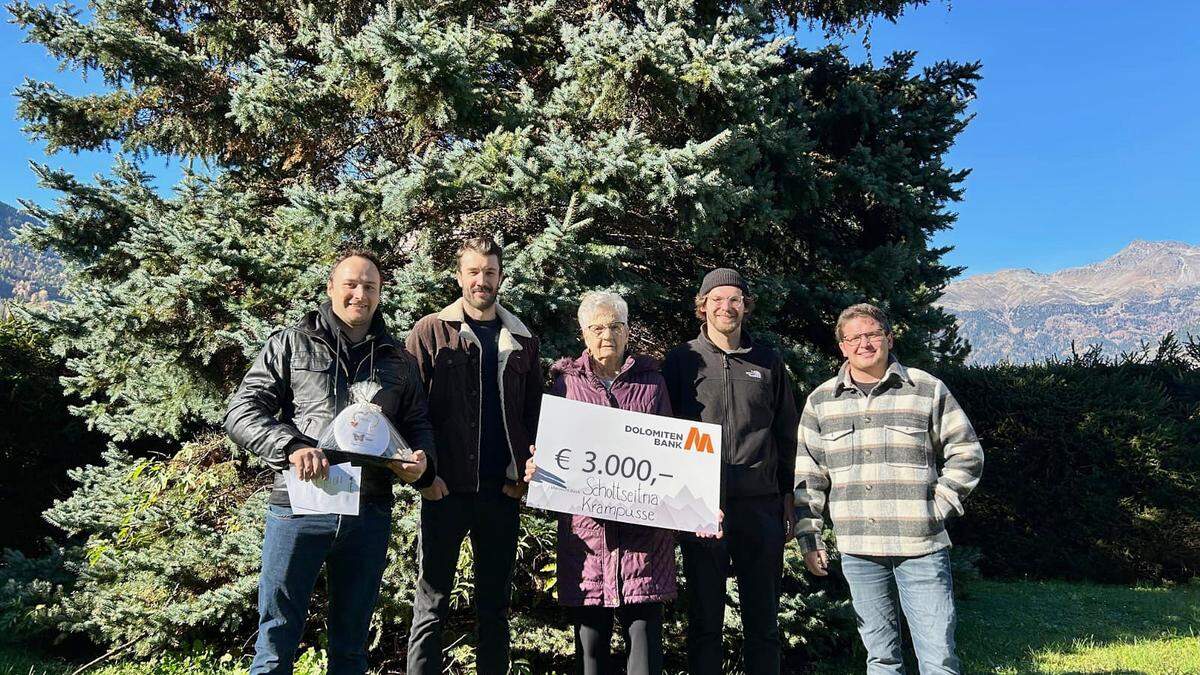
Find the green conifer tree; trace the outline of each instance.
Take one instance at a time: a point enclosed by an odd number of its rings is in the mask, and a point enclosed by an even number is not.
[[[74,559],[78,588],[59,616],[61,628],[83,630],[108,643],[179,644],[196,635],[247,636],[258,499],[236,486],[265,480],[257,465],[211,436],[229,394],[270,331],[293,320],[319,300],[335,249],[349,241],[378,249],[394,273],[381,308],[397,334],[455,297],[451,252],[465,234],[494,234],[509,250],[504,298],[542,335],[547,358],[580,350],[573,313],[581,291],[602,286],[620,291],[630,300],[636,348],[655,354],[696,333],[690,301],[706,269],[735,265],[753,280],[758,299],[752,330],[779,345],[802,383],[825,377],[835,351],[829,326],[844,305],[870,299],[894,313],[902,353],[915,362],[960,361],[966,351],[948,315],[930,305],[957,270],[943,264],[929,238],[952,223],[965,172],[945,166],[944,155],[966,123],[979,65],[943,63],[917,70],[912,53],[896,53],[879,66],[851,64],[837,48],[799,44],[779,29],[814,21],[833,31],[878,17],[893,20],[917,0],[683,1],[508,0],[491,2],[134,2],[93,0],[87,13],[18,1],[8,6],[16,22],[66,66],[103,77],[108,92],[74,97],[47,83],[28,81],[17,91],[28,134],[59,150],[111,148],[123,153],[110,174],[88,183],[46,166],[34,167],[43,183],[61,196],[53,209],[24,204],[45,225],[24,228],[23,240],[61,256],[69,278],[62,303],[22,311],[48,328],[72,372],[66,388],[87,401],[77,412],[119,444],[157,443],[180,454],[167,462],[114,448],[105,465],[79,471],[80,491],[49,513],[54,521],[89,538]],[[530,534],[522,544],[523,653],[538,659],[533,642],[549,635],[550,597],[539,591],[553,578],[551,531],[527,518]],[[402,510],[382,622],[403,628],[411,589],[412,512]],[[838,606],[817,596],[788,606],[796,634],[810,637],[837,619]],[[149,154],[177,157],[190,168],[171,194],[158,194],[137,160]],[[172,564],[153,558],[177,551]]]

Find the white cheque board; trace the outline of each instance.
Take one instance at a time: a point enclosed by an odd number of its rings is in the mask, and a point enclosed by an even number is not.
[[[721,459],[721,426],[605,407],[544,394],[537,435],[536,470],[529,489],[527,503],[534,507],[595,518],[684,531],[715,533],[718,529]]]

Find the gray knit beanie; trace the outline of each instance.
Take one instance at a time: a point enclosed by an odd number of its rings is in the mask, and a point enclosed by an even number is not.
[[[700,288],[699,295],[704,296],[714,288],[722,286],[733,286],[742,290],[744,294],[749,294],[749,288],[745,281],[738,271],[730,268],[717,268],[705,275]]]

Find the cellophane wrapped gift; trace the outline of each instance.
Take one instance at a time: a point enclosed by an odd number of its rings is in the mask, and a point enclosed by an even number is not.
[[[380,406],[372,402],[382,388],[377,382],[367,381],[353,384],[350,389],[351,403],[339,413],[325,429],[319,440],[318,447],[327,453],[345,453],[349,459],[372,461],[383,463],[392,460],[409,461],[412,457],[412,448],[395,428]]]

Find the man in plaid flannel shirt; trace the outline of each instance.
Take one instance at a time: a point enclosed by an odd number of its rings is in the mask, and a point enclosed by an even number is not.
[[[981,479],[984,456],[971,424],[942,381],[923,371],[906,368],[892,355],[893,337],[887,314],[871,304],[857,304],[841,312],[835,330],[845,362],[838,374],[810,393],[802,414],[796,473],[797,536],[810,573],[828,575],[828,559],[821,536],[827,506],[867,655],[867,674],[904,673],[897,601],[908,622],[922,673],[961,673],[954,643],[955,618],[946,520],[963,513],[963,500]]]

